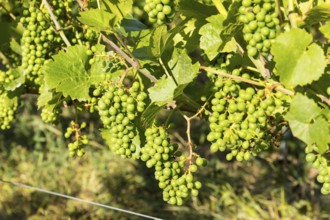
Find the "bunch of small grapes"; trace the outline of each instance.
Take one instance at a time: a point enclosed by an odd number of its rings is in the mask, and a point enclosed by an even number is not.
[[[1,93],[5,91],[4,86],[7,84],[11,83],[15,78],[13,74],[12,75],[12,71],[11,69],[7,71],[1,71],[0,69],[0,93]]]
[[[283,94],[279,92],[267,94],[264,89],[259,89],[251,85],[244,83],[235,81],[229,78],[225,78],[218,76],[215,82],[216,91],[214,97],[211,101],[211,108],[212,112],[209,114],[210,132],[206,138],[212,143],[211,148],[212,152],[229,150],[231,152],[227,154],[227,159],[230,160],[234,157],[239,161],[250,159],[251,155],[255,155],[259,152],[268,148],[270,143],[275,143],[279,133],[280,127],[276,127],[275,119],[275,112],[284,111],[282,98]],[[240,69],[235,69],[232,75],[240,75]]]
[[[173,0],[146,0],[145,7],[144,5],[144,10],[148,13],[149,21],[152,23],[156,23],[160,25],[169,21],[173,18],[175,13],[174,10],[174,4]]]
[[[15,68],[19,66],[20,66],[21,59],[19,55],[11,50],[11,48],[5,48],[5,46],[2,50],[5,55],[6,53],[6,57],[0,57],[0,60],[3,65],[4,65],[7,70],[12,70],[10,69]]]
[[[12,99],[8,97],[7,93],[4,93],[0,94],[0,130],[5,130],[10,128],[11,127],[11,123],[14,119],[14,115],[18,107],[18,103],[17,98],[14,98]]]
[[[318,172],[317,181],[323,184],[321,191],[322,194],[329,194],[330,192],[330,162],[329,155],[323,155],[316,153],[318,149],[316,145],[307,145],[305,149],[306,157],[306,161],[312,164],[312,166],[318,170]]]
[[[96,43],[98,38],[97,32],[91,29],[86,25],[84,25],[77,20],[77,16],[75,10],[71,10],[79,6],[78,5],[77,1],[71,0],[62,0],[58,1],[51,1],[50,3],[54,10],[54,15],[56,16],[59,23],[61,27],[65,28],[64,33],[68,38],[72,44],[77,44],[90,46]],[[58,43],[62,44],[61,39],[58,39]],[[66,27],[71,27],[67,29]]]
[[[82,157],[85,153],[84,146],[88,144],[88,139],[86,135],[81,135],[81,129],[85,128],[86,127],[86,123],[84,121],[79,127],[79,124],[78,124],[73,121],[71,121],[69,126],[64,136],[68,139],[72,136],[73,142],[70,142],[68,145],[69,153],[71,157],[75,156]]]
[[[41,111],[41,117],[44,122],[49,123],[55,123],[57,121],[60,114],[61,113],[59,108],[55,106],[55,107],[52,105],[47,105],[43,107]]]
[[[97,99],[96,97],[92,97],[86,101],[88,102],[84,104],[86,105],[84,105],[87,110],[88,108],[88,110],[90,113],[94,113],[95,109],[97,105],[98,100]]]
[[[248,44],[247,48],[247,52],[249,56],[256,57],[260,53],[264,55],[268,55],[271,45],[277,34],[280,29],[278,15],[276,11],[276,0],[241,0],[241,6],[239,10],[240,15],[238,20],[244,24],[243,32],[243,36],[245,40]]]
[[[155,167],[155,177],[159,182],[159,186],[163,191],[163,199],[170,204],[175,205],[182,205],[184,200],[190,195],[198,196],[198,190],[203,186],[199,181],[195,181],[192,173],[197,171],[197,166],[194,164],[189,164],[187,170],[187,158],[180,153],[176,144],[171,144],[166,130],[162,127],[153,126],[153,127],[146,129],[145,134],[147,142],[143,148],[141,148],[141,160],[146,162],[147,168]],[[201,164],[200,158],[198,160],[197,164]]]
[[[49,24],[47,20],[47,15],[49,14],[44,13],[36,7],[31,3],[28,9],[23,10],[23,17],[21,17],[20,21],[23,25],[24,29],[22,39],[21,37],[22,53],[22,66],[25,72],[27,79],[31,82],[36,84],[40,84],[40,69],[44,63],[47,58],[51,55],[49,49],[52,41],[54,41],[54,32],[52,28]]]
[[[116,85],[110,84],[105,88],[102,89],[105,90],[98,102],[98,109],[101,120],[105,128],[110,130],[111,136],[109,146],[112,150],[114,152],[125,158],[130,157],[139,157],[138,153],[133,139],[137,136],[137,123],[135,121],[145,109],[147,94],[143,92],[141,84],[136,80],[129,89],[125,88],[123,84]],[[101,93],[100,89],[96,89],[93,94],[98,97]]]

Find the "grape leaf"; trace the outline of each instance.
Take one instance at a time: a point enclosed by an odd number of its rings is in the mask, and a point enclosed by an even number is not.
[[[321,154],[327,151],[329,148],[328,144],[330,143],[330,131],[328,122],[322,117],[318,117],[310,127],[310,134],[313,139],[315,142],[318,149]]]
[[[25,75],[23,73],[22,67],[18,67],[14,69],[9,70],[11,71],[11,75],[15,78],[12,80],[11,80],[3,85],[4,89],[9,91],[13,91],[22,85],[25,81]]]
[[[330,18],[330,3],[322,3],[324,4],[319,4],[319,5],[313,8],[306,13],[305,24],[307,25],[311,25],[324,21],[328,21]]]
[[[1,29],[0,40],[0,46],[2,49],[9,46],[9,43],[12,38],[19,39],[20,39],[21,35],[22,27],[16,23],[14,22],[8,23],[10,22],[2,22],[1,20],[0,25]]]
[[[149,93],[149,96],[151,100],[159,105],[159,106],[164,105],[174,99],[174,92],[177,87],[177,86],[173,79],[171,78],[165,78],[167,79],[162,79],[158,80],[154,86],[148,89]]]
[[[80,17],[78,17],[78,20],[84,24],[99,31],[109,31],[114,25],[115,15],[103,10],[97,9],[91,9],[87,11],[80,12]]]
[[[329,21],[321,27],[319,28],[320,30],[327,39],[330,40],[330,23]]]
[[[153,123],[155,118],[156,118],[157,114],[162,110],[165,105],[162,105],[160,106],[154,103],[151,103],[145,110],[142,114],[141,119],[143,126],[147,127],[147,128],[152,126]]]
[[[292,120],[301,121],[299,122],[309,123],[318,116],[319,116],[322,110],[320,109],[314,101],[299,93],[297,93],[293,99],[290,106],[290,111],[287,113],[286,118]]]
[[[222,21],[223,23],[224,17],[220,14],[216,15],[214,15],[206,19],[209,23],[200,28],[199,34],[201,35],[200,41],[200,45],[201,49],[203,49],[207,56],[209,60],[213,60],[218,54],[219,53],[219,49],[223,42],[221,38],[220,39],[220,34],[223,28]]]
[[[133,5],[133,0],[102,0],[101,5],[101,7],[108,11],[108,10],[111,11],[111,14],[114,15],[114,25],[118,24],[123,18],[131,13]]]
[[[94,45],[96,49],[94,53],[94,58],[95,62],[91,65],[90,70],[89,69],[91,80],[91,84],[92,84],[96,85],[104,80],[101,76],[101,72],[102,73],[105,71],[103,70],[104,64],[104,56],[105,46],[101,44]]]
[[[175,50],[174,52],[171,60],[169,60],[168,65],[175,80],[178,85],[187,84],[193,81],[193,80],[197,75],[199,72],[199,63],[197,62],[194,64],[192,64],[192,60],[190,58],[184,51],[182,52]]]
[[[143,23],[136,19],[125,19],[125,18],[121,21],[121,25],[125,30],[126,31],[130,32],[131,31],[138,31],[145,30],[147,28]]]
[[[204,19],[209,16],[218,14],[218,12],[215,7],[211,6],[208,6],[204,4],[199,3],[198,1],[186,0],[180,0],[179,3],[177,10],[184,16],[190,18],[188,17],[193,17],[199,20]]]
[[[223,52],[230,52],[235,51],[237,47],[235,38],[234,38],[243,27],[242,23],[238,21],[239,11],[239,9],[241,5],[241,3],[237,1],[234,1],[230,6],[228,11],[228,15],[224,21],[223,22],[223,29],[220,36],[223,42],[223,43],[220,49]]]
[[[315,80],[319,79],[322,75],[326,66],[326,62],[325,57],[321,48],[316,44],[312,42],[312,36],[305,31],[301,29],[292,29],[288,32],[286,32],[278,36],[273,44],[271,51],[272,51],[281,82],[288,87],[294,87],[298,85],[305,85],[311,83]]]
[[[185,53],[179,53],[176,49],[173,54],[172,58],[167,64],[169,69],[172,76],[165,79],[158,80],[155,85],[148,90],[149,92],[150,99],[158,105],[160,106],[168,103],[178,96],[182,94],[185,87],[196,77],[199,72],[199,64],[197,63],[193,64],[189,56]]]
[[[44,85],[42,85],[39,89],[39,91],[40,95],[39,95],[37,103],[38,107],[38,109],[39,109],[44,106],[49,104],[49,103],[53,98],[53,92],[52,92]]]
[[[320,109],[314,101],[299,93],[296,94],[291,103],[289,112],[286,114],[285,119],[288,120],[291,130],[294,136],[302,140],[307,144],[314,144],[316,143],[319,148],[320,152],[324,152],[327,148],[328,143],[330,143],[330,133],[328,124],[322,115],[322,109]]]
[[[12,38],[10,42],[10,48],[16,53],[20,55],[22,54],[22,49],[20,44],[13,38]]]
[[[166,42],[168,37],[167,30],[167,26],[165,25],[161,25],[154,29],[152,33],[151,33],[149,50],[149,54],[157,58],[159,58],[162,54],[165,48]]]
[[[53,56],[53,60],[48,63],[44,65],[43,69],[45,82],[46,86],[50,89],[54,89],[58,92],[62,92],[65,97],[70,96],[72,99],[85,100],[89,98],[89,89],[91,85],[91,78],[89,73],[87,70],[88,62],[89,58],[87,54],[87,49],[85,46],[77,45],[75,46],[68,47],[67,52],[61,51],[56,55]]]
[[[171,33],[171,37],[173,40],[173,45],[178,48],[185,48],[187,51],[187,53],[194,51],[199,46],[200,36],[198,32],[203,25],[205,25],[205,20],[199,20],[195,18],[190,18],[192,19],[186,19],[183,21],[170,31]]]
[[[149,42],[151,34],[150,30],[143,30],[141,31],[134,31],[129,33],[129,37],[130,41],[128,42],[129,44],[132,48],[132,53],[136,58],[141,59],[149,59],[150,57],[149,53],[148,53],[150,42]]]

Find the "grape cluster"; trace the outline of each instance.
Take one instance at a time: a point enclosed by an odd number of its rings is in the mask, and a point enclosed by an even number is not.
[[[55,123],[57,120],[60,114],[60,109],[51,105],[47,105],[43,107],[41,111],[41,117],[44,122],[49,123]]]
[[[116,86],[112,84],[108,85],[104,93],[98,102],[98,109],[100,116],[105,128],[110,130],[111,136],[109,145],[112,151],[120,155],[125,158],[128,157],[138,157],[138,153],[133,139],[137,136],[137,125],[135,120],[145,108],[145,99],[147,98],[147,94],[143,92],[139,82],[136,80],[128,90],[121,84]],[[94,96],[97,96],[101,94],[101,90],[97,88],[94,92]]]
[[[280,128],[277,129],[274,116],[277,111],[282,111],[283,102],[282,100],[283,94],[279,92],[267,94],[264,89],[258,89],[245,83],[240,83],[229,78],[225,78],[218,76],[215,82],[216,91],[214,97],[211,101],[211,106],[212,112],[209,116],[210,128],[210,132],[206,138],[212,143],[211,148],[211,152],[230,150],[226,158],[230,160],[234,157],[239,161],[251,159],[251,155],[255,155],[259,152],[268,148],[270,143],[276,142],[272,139],[279,137],[277,133]],[[240,70],[235,69],[232,75],[240,75]],[[245,73],[244,77],[249,77]]]
[[[149,21],[152,23],[156,23],[160,25],[169,21],[174,17],[174,9],[173,11],[174,5],[173,0],[146,0],[145,7],[144,5],[144,10],[148,13]]]
[[[170,204],[175,205],[183,205],[183,200],[189,196],[189,191],[194,196],[198,196],[198,190],[203,186],[199,181],[195,181],[192,172],[197,172],[197,166],[194,164],[189,165],[185,173],[187,158],[178,151],[178,146],[174,144],[171,144],[166,130],[162,127],[153,126],[153,127],[146,129],[145,134],[147,142],[143,148],[141,148],[141,160],[146,162],[147,168],[155,167],[155,177],[159,182],[159,186],[163,191],[163,199]],[[196,163],[200,165],[203,163],[201,158],[198,158]]]
[[[85,153],[84,146],[88,144],[88,139],[86,135],[81,135],[81,129],[85,128],[86,127],[86,123],[84,121],[79,127],[79,124],[78,124],[73,121],[71,121],[70,124],[70,126],[68,127],[64,136],[68,139],[73,135],[72,140],[73,138],[73,142],[70,142],[68,145],[69,153],[71,157],[78,156],[78,157],[82,157]]]
[[[40,69],[46,60],[47,56],[51,56],[49,49],[51,43],[55,38],[53,29],[48,23],[46,18],[47,14],[39,10],[31,4],[31,6],[23,11],[24,16],[20,20],[24,27],[23,35],[21,39],[22,51],[22,66],[24,70],[28,80],[36,84],[40,84]]]
[[[96,31],[92,30],[86,25],[81,24],[76,18],[75,10],[71,10],[79,6],[75,0],[55,0],[50,2],[52,6],[55,10],[54,11],[54,15],[58,18],[58,21],[61,27],[72,27],[64,31],[66,36],[69,38],[72,44],[78,44],[83,45],[90,46],[96,43],[98,35],[97,35]],[[58,38],[58,42],[62,41]]]
[[[305,148],[306,156],[306,161],[312,164],[312,166],[318,170],[318,174],[317,179],[318,182],[323,183],[323,185],[321,189],[321,193],[324,194],[330,194],[330,163],[329,154],[328,157],[321,155],[314,152],[318,150],[317,146],[313,145],[310,145]]]
[[[15,79],[14,75],[13,75],[11,70],[5,71],[1,71],[0,69],[0,93],[1,93],[6,90],[4,88],[5,85],[10,83],[11,82]]]
[[[0,95],[0,130],[5,130],[10,128],[11,127],[11,123],[14,119],[14,115],[18,107],[18,105],[17,98],[11,99],[8,97],[6,93],[4,93]]]
[[[256,57],[260,53],[264,55],[268,55],[273,40],[280,29],[278,15],[276,11],[276,0],[241,0],[241,6],[239,10],[240,15],[238,20],[244,24],[243,32],[243,36],[245,40],[248,44],[247,48],[247,52],[249,56]]]

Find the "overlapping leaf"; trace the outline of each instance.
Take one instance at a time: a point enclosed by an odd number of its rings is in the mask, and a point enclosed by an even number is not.
[[[91,9],[87,11],[85,11],[80,13],[80,17],[78,17],[79,21],[80,21],[84,24],[88,25],[90,27],[95,29],[99,31],[107,31],[112,29],[114,25],[114,21],[116,17],[115,15],[109,12],[103,10],[97,9]]]
[[[192,61],[186,53],[180,53],[175,50],[172,59],[168,62],[168,66],[172,77],[167,77],[169,78],[159,80],[155,85],[148,90],[150,95],[150,99],[154,102],[161,106],[172,101],[176,97],[182,94],[184,89],[188,84],[192,82],[197,75],[199,71],[199,63],[192,64]]]
[[[292,132],[294,136],[300,139],[309,145],[314,144],[318,146],[320,154],[324,152],[328,149],[328,145],[330,142],[330,134],[329,125],[322,115],[322,109],[320,109],[314,101],[298,93],[294,98],[291,103],[290,110],[285,117],[288,121]]]
[[[301,29],[291,29],[291,30],[282,34],[278,36],[273,44],[271,51],[274,56],[274,59],[276,63],[276,67],[280,76],[281,82],[288,87],[294,87],[298,85],[304,85],[312,83],[314,80],[318,80],[322,75],[326,66],[326,61],[321,47],[314,43],[312,43],[312,36],[305,31]]]
[[[223,23],[224,18],[222,15],[218,14],[219,15],[214,15],[206,19],[210,23],[208,23],[202,27],[201,28],[199,32],[201,36],[200,41],[200,45],[201,49],[203,49],[207,56],[209,60],[212,60],[218,55],[220,47],[221,46],[223,42],[221,38],[220,39],[220,34],[223,28],[222,21]]]
[[[53,57],[53,61],[52,61],[44,65],[43,71],[45,76],[45,84],[48,89],[54,89],[58,92],[62,92],[65,97],[70,96],[72,99],[85,100],[89,98],[89,89],[92,84],[95,84],[101,80],[101,78],[94,75],[99,74],[103,71],[101,67],[98,63],[93,64],[92,68],[89,67],[88,62],[90,58],[87,54],[87,49],[85,46],[77,45],[68,48],[67,52],[61,51]]]

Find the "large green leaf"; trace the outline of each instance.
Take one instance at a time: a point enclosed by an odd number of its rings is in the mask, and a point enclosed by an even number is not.
[[[295,95],[295,96],[291,103],[289,111],[285,117],[288,121],[292,132],[294,136],[302,140],[307,144],[315,144],[318,146],[320,153],[324,152],[328,149],[328,145],[330,142],[330,136],[329,125],[322,115],[322,109],[320,109],[314,101],[299,93]]]
[[[299,93],[297,93],[293,99],[290,106],[290,110],[285,117],[289,120],[294,120],[299,121],[305,123],[309,123],[318,116],[319,116],[322,110],[320,109],[314,101]]]
[[[91,10],[81,12],[80,15],[80,17],[78,17],[78,20],[87,25],[99,31],[108,31],[112,29],[114,25],[115,15],[106,11],[98,9],[89,9]]]
[[[271,51],[273,53],[276,66],[281,82],[288,87],[294,87],[298,85],[304,85],[312,83],[315,80],[319,79],[322,75],[326,66],[326,61],[321,47],[314,43],[312,43],[312,36],[305,31],[301,29],[291,29],[291,30],[282,34],[278,36],[273,44]]]
[[[114,15],[114,25],[117,24],[119,24],[122,20],[124,18],[131,13],[133,5],[133,0],[102,0],[101,3],[101,7],[108,11],[111,11],[111,14]]]
[[[321,27],[320,26],[320,30],[327,39],[330,40],[330,21],[329,21]]]
[[[141,119],[143,126],[147,127],[145,128],[151,127],[154,121],[158,114],[164,107],[165,106],[160,106],[154,103],[151,103],[145,110],[142,114]]]
[[[164,79],[158,80],[155,85],[148,90],[150,95],[151,100],[156,103],[160,106],[175,100],[173,99],[182,94],[184,89],[188,84],[192,82],[199,72],[199,64],[197,63],[193,64],[189,56],[185,53],[180,53],[175,50],[173,54],[172,58],[167,64],[167,66],[170,71],[171,77]]]
[[[199,20],[202,19],[204,19],[209,16],[212,15],[218,14],[218,12],[215,7],[206,5],[194,0],[180,0],[178,5],[178,9],[177,9],[181,14],[187,18],[193,17]]]
[[[13,38],[18,39],[21,37],[22,29],[22,27],[20,23],[12,22],[2,22],[1,20],[0,25],[1,29],[0,40],[0,45],[1,49],[2,49],[9,46],[9,43]]]
[[[223,29],[220,36],[223,42],[221,49],[222,52],[230,52],[235,51],[237,47],[235,38],[239,33],[242,29],[243,27],[242,23],[238,21],[238,18],[240,14],[239,11],[241,4],[239,1],[234,1],[230,6],[228,10],[228,15],[224,21],[223,22]]]
[[[330,18],[330,3],[322,3],[308,11],[306,14],[305,23],[307,25],[311,25],[324,21],[328,21]]]
[[[151,32],[149,51],[150,55],[151,55],[154,57],[159,58],[162,54],[165,48],[168,35],[167,26],[165,25],[161,25],[154,29],[152,33]]]
[[[89,70],[90,76],[90,83],[96,85],[104,80],[101,76],[101,73],[105,71],[103,70],[104,66],[104,56],[105,46],[101,44],[98,44],[94,46],[96,49],[94,53],[94,59],[95,61],[91,66]]]
[[[124,29],[124,30],[128,32],[133,31],[138,31],[145,30],[147,27],[140,21],[136,19],[129,19],[125,18],[121,21],[121,25]]]
[[[140,31],[133,31],[129,33],[129,37],[130,41],[127,43],[131,46],[132,50],[132,53],[136,58],[141,59],[149,59],[150,57],[150,53],[148,53],[150,44],[150,38],[151,34],[150,30],[142,30]]]
[[[318,148],[320,154],[321,152],[321,154],[325,152],[329,149],[330,139],[330,134],[329,123],[322,117],[318,117],[310,127],[310,134],[316,145]]]
[[[91,78],[89,73],[87,69],[89,57],[87,54],[87,49],[85,46],[78,45],[74,46],[68,47],[67,52],[60,51],[57,55],[53,56],[53,60],[46,64],[45,64],[43,69],[45,82],[46,86],[50,89],[54,89],[58,92],[62,92],[65,97],[70,96],[72,99],[85,100],[89,98],[89,89],[91,85]]]
[[[223,28],[222,24],[224,19],[223,15],[219,14],[218,15],[214,15],[206,19],[209,23],[200,28],[199,34],[201,35],[200,42],[200,48],[203,49],[207,56],[209,60],[212,60],[218,55],[220,47],[221,46],[223,41],[220,37],[220,34]]]

